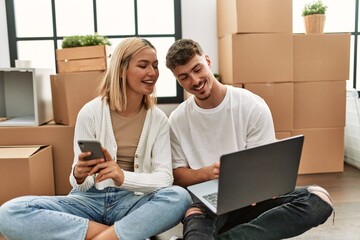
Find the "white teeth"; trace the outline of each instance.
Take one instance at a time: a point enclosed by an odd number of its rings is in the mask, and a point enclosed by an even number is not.
[[[202,85],[201,83],[198,87],[194,87],[195,90],[199,90],[203,88],[204,84],[203,82]]]
[[[148,81],[142,81],[148,84],[153,84],[155,82],[151,80],[146,80]]]

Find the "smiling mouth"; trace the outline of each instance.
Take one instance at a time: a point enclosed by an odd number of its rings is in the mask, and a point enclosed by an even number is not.
[[[197,85],[192,87],[192,90],[196,91],[200,91],[204,88],[205,84],[205,82],[202,82]]]
[[[145,85],[151,86],[155,85],[156,81],[154,80],[143,80],[142,83],[147,84]]]

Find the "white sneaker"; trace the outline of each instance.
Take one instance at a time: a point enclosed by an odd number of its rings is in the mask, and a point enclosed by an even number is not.
[[[182,240],[182,237],[178,236],[179,235],[175,235],[173,236],[168,240]]]

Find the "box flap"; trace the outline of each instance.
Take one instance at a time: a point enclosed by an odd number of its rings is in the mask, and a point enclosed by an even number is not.
[[[45,145],[29,145],[23,146],[25,145],[21,146],[0,146],[0,158],[27,158],[31,156],[44,146]]]

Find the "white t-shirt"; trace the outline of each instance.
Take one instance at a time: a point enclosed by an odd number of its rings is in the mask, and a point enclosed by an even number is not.
[[[189,167],[193,169],[197,169],[210,165],[219,160],[220,156],[224,154],[272,142],[276,140],[272,116],[269,108],[262,98],[245,89],[227,86],[226,96],[218,106],[212,109],[202,109],[196,104],[193,96],[182,103],[172,113],[169,118],[171,138],[173,168],[184,167]]]

